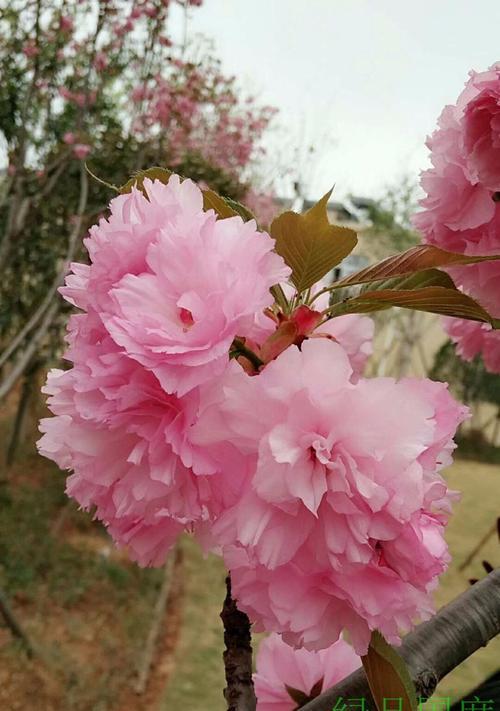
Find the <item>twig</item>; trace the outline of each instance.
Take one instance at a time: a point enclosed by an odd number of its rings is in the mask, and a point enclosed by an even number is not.
[[[34,376],[37,366],[33,364],[26,373],[22,387],[11,436],[6,455],[6,465],[9,469],[14,461],[18,445],[21,438],[26,414],[34,389]]]
[[[172,581],[172,574],[175,555],[173,551],[168,558],[164,568],[164,576],[162,584],[153,613],[152,621],[144,649],[134,689],[137,694],[143,694],[147,688],[147,684],[152,663],[167,604]]]
[[[406,636],[399,651],[408,665],[410,673],[416,687],[417,696],[428,698],[433,694],[438,682],[466,659],[500,633],[500,569],[496,569],[482,580],[468,589],[457,598],[439,611],[431,620],[420,625],[410,634]],[[362,667],[334,687],[327,690],[304,706],[300,711],[331,711],[338,699],[365,698],[367,707],[376,708]]]
[[[17,620],[8,603],[4,593],[0,589],[0,612],[6,624],[14,636],[20,640],[29,658],[34,657],[37,653],[33,644],[30,640],[19,621]]]
[[[458,571],[461,572],[473,561],[475,557],[492,536],[494,535],[497,530],[497,520],[485,534],[471,551],[465,559],[458,568]]]
[[[223,655],[225,670],[225,675],[227,686],[224,691],[228,711],[256,711],[256,700],[252,676],[252,655],[250,622],[246,614],[238,610],[237,606],[231,595],[231,580],[229,574],[226,579],[226,588],[227,592],[222,611],[220,616],[224,626],[224,641],[226,648]]]

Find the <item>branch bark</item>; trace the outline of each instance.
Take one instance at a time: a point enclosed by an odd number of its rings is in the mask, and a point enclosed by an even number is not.
[[[246,614],[238,610],[236,603],[231,594],[231,580],[229,575],[226,579],[226,588],[227,592],[222,611],[220,615],[224,626],[224,641],[226,648],[223,654],[227,687],[224,691],[228,711],[256,711],[256,700],[252,676],[252,654],[250,622]]]
[[[496,569],[443,608],[430,620],[418,626],[413,632],[406,636],[401,647],[398,651],[407,663],[419,697],[428,698],[433,694],[437,684],[440,680],[481,647],[485,646],[494,637],[500,633],[500,569]],[[327,690],[303,707],[300,711],[331,711],[338,699],[364,698],[368,708],[376,709],[363,669],[360,668],[334,687]]]

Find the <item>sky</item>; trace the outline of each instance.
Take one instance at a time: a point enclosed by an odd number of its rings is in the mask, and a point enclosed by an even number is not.
[[[225,72],[237,75],[243,87],[280,109],[279,125],[270,138],[271,148],[282,149],[287,140],[304,146],[314,142],[317,151],[302,169],[309,198],[325,193],[334,183],[337,197],[350,193],[377,198],[407,175],[415,176],[429,164],[424,138],[435,128],[437,118],[445,104],[454,103],[471,69],[482,70],[500,59],[500,3],[496,0],[301,0],[204,0],[203,7],[191,10],[189,34],[202,33],[214,40],[217,55],[221,58]]]

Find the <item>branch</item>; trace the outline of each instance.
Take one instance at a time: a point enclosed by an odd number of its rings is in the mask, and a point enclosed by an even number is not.
[[[0,590],[0,613],[11,632],[22,644],[29,658],[31,658],[37,655],[37,651],[18,620],[17,620],[12,611],[2,590]]]
[[[153,612],[152,622],[149,631],[145,645],[134,689],[137,694],[143,694],[146,690],[152,664],[156,649],[161,628],[164,618],[172,582],[174,558],[176,553],[172,551],[168,558],[164,568],[164,575],[163,580]]]
[[[226,648],[223,654],[227,687],[223,692],[227,702],[227,711],[256,711],[256,700],[252,676],[252,653],[250,623],[246,614],[238,610],[236,603],[231,595],[231,580],[229,574],[226,579],[226,585],[227,593],[220,616],[224,626],[224,641]]]
[[[470,564],[483,547],[493,535],[497,532],[498,524],[497,519],[493,524],[479,541],[470,552],[464,561],[459,565],[458,570],[459,572],[463,572]]]
[[[9,394],[14,387],[18,379],[23,373],[37,350],[41,341],[48,331],[58,311],[59,303],[55,300],[46,312],[45,317],[26,348],[6,377],[0,384],[0,401]]]
[[[430,620],[418,626],[413,632],[406,636],[399,651],[408,665],[410,673],[416,687],[417,696],[428,698],[433,694],[438,682],[466,659],[500,633],[500,569],[496,569],[443,608]],[[368,707],[376,708],[362,667],[334,687],[326,691],[303,707],[300,711],[331,711],[338,699],[364,698]]]
[[[80,167],[81,172],[80,195],[76,222],[69,238],[66,256],[61,269],[56,276],[45,297],[23,328],[15,337],[0,356],[0,367],[5,363],[24,340],[27,335],[40,321],[53,304],[53,299],[59,286],[63,284],[75,251],[77,240],[80,233],[88,197],[88,177],[83,162]],[[52,318],[49,318],[47,326],[40,327],[40,331],[33,338],[38,341],[50,326]],[[4,382],[0,385],[1,399],[10,389],[5,391]],[[24,371],[25,364],[17,374],[15,380]],[[23,363],[28,361],[22,357],[21,359]],[[52,313],[55,317],[56,310]]]

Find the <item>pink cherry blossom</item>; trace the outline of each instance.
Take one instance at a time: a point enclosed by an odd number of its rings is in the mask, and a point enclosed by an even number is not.
[[[398,641],[398,629],[409,629],[415,617],[430,614],[429,591],[449,560],[444,544],[439,545],[450,496],[438,470],[451,461],[452,438],[458,424],[466,417],[467,409],[456,404],[443,384],[407,379],[398,383],[388,378],[352,381],[352,370],[346,353],[338,344],[322,337],[304,341],[300,350],[292,345],[255,378],[248,378],[232,363],[212,392],[191,430],[191,442],[204,450],[213,467],[225,472],[228,443],[255,472],[239,501],[222,514],[214,526],[214,536],[223,549],[240,606],[248,612],[259,628],[283,633],[287,641],[315,649],[335,642],[343,627],[348,628],[357,652],[365,653],[371,630],[378,628],[392,641]]]
[[[173,396],[165,394],[154,377],[120,352],[94,313],[73,316],[70,323],[68,359],[75,363],[69,371],[51,371],[44,391],[49,395],[48,404],[55,417],[42,420],[40,429],[45,433],[39,443],[39,452],[55,460],[62,469],[71,469],[75,472],[68,478],[67,492],[85,508],[96,505],[96,515],[114,530],[123,531],[143,521],[137,530],[171,527],[181,530],[183,523],[200,517],[201,507],[193,477],[173,450],[178,448],[184,406]],[[134,542],[132,538],[126,540],[131,547],[132,555],[144,564],[154,562],[156,556],[134,555]],[[122,542],[121,535],[116,535],[117,542]]]
[[[361,666],[361,661],[350,645],[341,639],[330,647],[316,652],[303,649],[297,650],[286,644],[278,634],[272,634],[260,643],[256,661],[256,672],[253,677],[257,699],[257,711],[294,711],[297,707],[297,701],[292,698],[289,690],[295,690],[310,698],[333,686]]]
[[[444,325],[447,333],[457,346],[457,352],[465,361],[470,361],[478,355],[482,355],[485,366],[491,373],[500,373],[500,331],[495,331],[487,324],[459,319],[445,318]]]
[[[67,144],[67,145],[71,145],[75,144],[76,140],[76,136],[74,132],[69,131],[64,133],[63,138],[63,142]]]
[[[420,202],[424,209],[415,216],[415,224],[422,233],[426,242],[434,244],[444,249],[472,255],[500,255],[500,204],[496,199],[496,194],[500,189],[500,171],[498,164],[500,153],[500,65],[496,64],[483,73],[472,72],[466,86],[455,105],[445,107],[439,120],[437,130],[428,141],[433,167],[423,173],[422,184],[427,196]],[[476,299],[495,317],[500,317],[500,262],[496,261],[455,268],[449,270],[457,286]],[[455,327],[448,322],[447,328],[453,331],[452,338],[459,346],[459,351],[467,358],[467,353],[482,354],[488,367],[497,370],[500,359],[500,340],[481,325],[470,325],[459,322]]]
[[[244,223],[240,217],[216,221],[215,213],[203,211],[201,191],[189,179],[182,182],[174,175],[167,184],[145,180],[148,198],[134,188],[131,194],[117,198],[111,202],[112,217],[109,221],[103,220],[93,229],[86,243],[92,262],[89,272],[88,289],[92,294],[92,303],[101,316],[110,335],[126,353],[155,374],[166,391],[181,394],[222,372],[228,363],[230,346],[236,335],[251,335],[256,315],[274,302],[268,289],[288,275],[290,270],[272,249],[274,243],[268,235],[257,231],[254,221]]]
[[[178,534],[183,530],[212,519],[222,508],[234,503],[244,480],[244,472],[228,481],[221,476],[213,477],[196,476],[193,469],[209,471],[202,452],[196,451],[186,437],[187,429],[197,415],[198,393],[194,391],[182,399],[164,392],[155,376],[123,353],[110,337],[97,314],[90,310],[71,317],[67,340],[70,345],[65,356],[73,365],[69,371],[56,370],[50,371],[44,392],[49,395],[48,405],[55,417],[42,419],[40,427],[43,435],[38,444],[40,453],[56,462],[61,468],[74,471],[67,480],[67,493],[86,509],[95,507],[96,517],[102,520],[117,544],[128,547],[131,557],[142,565],[160,565]],[[79,288],[85,288],[89,269],[81,264],[67,289],[76,297]]]
[[[74,145],[73,152],[76,158],[82,160],[86,158],[90,152],[92,148],[87,144],[83,144],[79,143]]]
[[[32,58],[37,56],[40,52],[39,48],[36,45],[33,41],[28,41],[23,47],[23,51],[24,55],[28,58]]]
[[[73,20],[70,16],[66,15],[64,15],[60,17],[60,19],[59,26],[61,31],[64,32],[71,32],[73,29],[74,25]]]
[[[101,51],[96,53],[93,63],[94,67],[97,72],[101,72],[107,68],[109,61],[105,53]]]
[[[313,335],[327,334],[335,339],[342,347],[348,356],[353,373],[353,378],[357,378],[363,373],[368,359],[373,352],[374,321],[371,318],[357,314],[349,314],[331,319],[319,326],[318,326]]]

